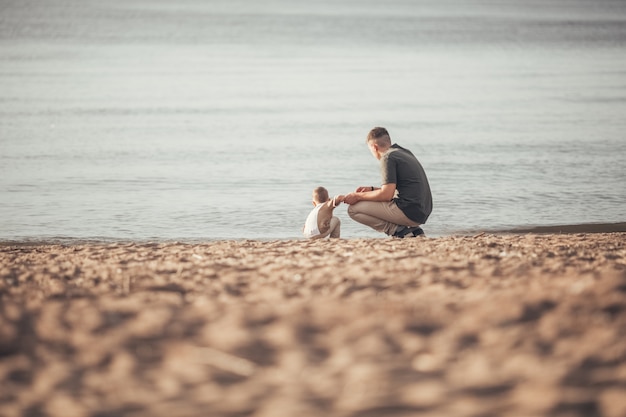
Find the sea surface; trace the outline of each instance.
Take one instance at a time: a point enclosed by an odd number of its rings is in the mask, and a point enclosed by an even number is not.
[[[395,142],[413,151],[425,168],[433,192],[434,210],[424,229],[431,236],[528,226],[626,221],[626,2],[622,0],[500,0],[274,1],[192,0],[0,0],[0,241],[91,240],[299,239],[314,186],[323,185],[333,194],[347,193],[362,185],[380,185],[379,167],[364,142],[371,127],[386,126]],[[335,212],[341,220],[343,238],[383,236],[352,221],[342,205]]]

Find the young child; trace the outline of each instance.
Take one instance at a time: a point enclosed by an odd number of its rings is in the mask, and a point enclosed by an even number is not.
[[[305,225],[303,229],[304,237],[312,239],[318,239],[330,236],[330,238],[340,238],[340,221],[337,217],[333,216],[333,209],[344,200],[344,195],[335,196],[332,200],[329,197],[328,191],[323,187],[318,187],[313,190],[312,196],[314,208],[307,217]]]

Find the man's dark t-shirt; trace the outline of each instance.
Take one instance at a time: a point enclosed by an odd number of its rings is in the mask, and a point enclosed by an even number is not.
[[[423,168],[414,155],[408,150],[403,148],[396,144],[393,144],[380,160],[381,164],[382,184],[396,183],[397,197],[393,199],[397,205],[408,218],[420,224],[424,224],[428,218],[432,210],[432,196],[427,177]]]

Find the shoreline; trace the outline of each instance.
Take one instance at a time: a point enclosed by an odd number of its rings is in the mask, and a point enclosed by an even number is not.
[[[571,224],[559,225],[537,226],[522,227],[492,231],[492,233],[523,234],[527,234],[531,233],[538,234],[566,234],[589,233],[593,234],[598,233],[617,233],[626,232],[626,222],[618,222],[616,223],[593,223]]]
[[[350,417],[467,416],[623,416],[626,407],[626,233],[569,234],[488,234],[407,239],[271,240],[212,241],[200,243],[161,242],[66,245],[0,245],[0,415],[35,415],[88,417],[92,415],[149,416],[230,416],[273,417],[312,416]]]
[[[60,245],[66,246],[94,244],[98,245],[107,244],[147,244],[158,243],[165,244],[169,243],[196,244],[225,241],[233,241],[238,242],[251,240],[260,242],[279,241],[294,241],[305,240],[304,238],[296,237],[288,238],[230,239],[172,238],[165,239],[153,238],[140,239],[126,238],[98,237],[79,238],[69,237],[57,237],[35,238],[14,238],[0,239],[0,247],[7,246],[37,246]],[[616,222],[614,223],[590,223],[555,225],[522,226],[513,228],[479,229],[474,229],[456,232],[444,235],[432,235],[436,238],[471,236],[482,234],[492,234],[496,235],[509,234],[570,234],[587,233],[591,234],[602,233],[619,233],[626,232],[626,222]],[[375,239],[389,239],[381,233],[380,237],[367,238],[357,237],[342,238],[342,240]],[[427,232],[427,238],[431,236]]]

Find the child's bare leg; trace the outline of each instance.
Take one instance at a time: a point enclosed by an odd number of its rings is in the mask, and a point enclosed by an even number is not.
[[[333,216],[331,219],[330,224],[330,238],[340,238],[340,226],[341,222],[340,222],[339,218]]]

